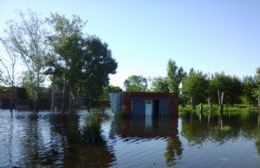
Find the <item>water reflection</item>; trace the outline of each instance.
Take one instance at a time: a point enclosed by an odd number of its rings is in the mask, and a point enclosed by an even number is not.
[[[91,114],[87,112],[82,112],[73,114],[69,114],[42,112],[36,114],[28,112],[15,112],[12,114],[3,110],[0,114],[0,167],[73,167],[171,167],[253,167],[258,168],[260,164],[260,142],[259,113],[257,112],[243,117],[234,115],[228,116],[223,116],[223,127],[221,128],[218,121],[218,117],[211,117],[210,122],[207,117],[201,118],[183,118],[178,120],[162,119],[120,119],[112,117],[106,117],[99,113]]]
[[[180,159],[183,151],[182,145],[178,135],[178,120],[176,119],[164,119],[154,118],[151,123],[146,121],[148,120],[144,119],[132,119],[116,120],[114,125],[115,127],[116,132],[120,137],[126,141],[130,141],[134,140],[134,142],[137,140],[142,140],[146,141],[158,139],[163,139],[166,143],[166,145],[164,155],[166,163],[166,165],[171,166],[173,166],[176,162],[176,161]],[[152,151],[154,149],[150,149],[152,153]]]
[[[219,124],[218,117],[212,117],[209,124],[208,120],[204,119],[204,120],[184,118],[182,120],[182,129],[181,134],[187,139],[191,146],[192,145],[200,145],[209,140],[213,142],[222,143],[231,139],[231,140],[235,140],[241,137],[241,135],[246,138],[251,139],[249,138],[254,138],[258,136],[259,129],[258,128],[258,115],[255,114],[257,113],[251,113],[253,114],[249,115],[245,118],[242,117],[237,115],[231,116],[223,116],[223,121],[224,125],[222,128]]]
[[[14,123],[14,126],[7,130],[0,129],[4,133],[11,133],[5,137],[10,138],[6,145],[8,149],[9,153],[8,157],[3,155],[0,156],[1,158],[0,167],[44,167],[106,167],[115,159],[113,154],[107,145],[106,141],[101,134],[101,124],[102,120],[101,117],[84,117],[79,115],[61,114],[50,115],[49,113],[41,113],[37,114],[27,113],[15,113],[13,121],[11,120],[8,124]],[[80,117],[83,121],[83,125],[79,125]],[[1,145],[5,146],[2,140]],[[4,116],[6,114],[0,114]],[[12,133],[13,129],[14,133]]]

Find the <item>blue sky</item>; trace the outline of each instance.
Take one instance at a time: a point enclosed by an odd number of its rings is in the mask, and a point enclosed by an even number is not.
[[[222,72],[241,77],[247,75],[254,75],[257,67],[260,67],[260,0],[159,0],[133,0],[129,1],[125,0],[70,0],[0,0],[0,15],[1,13],[0,28],[1,34],[5,25],[5,21],[16,18],[15,9],[22,10],[30,9],[36,11],[44,16],[48,16],[50,12],[57,12],[70,17],[73,13],[88,21],[84,31],[90,34],[95,34],[108,43],[114,57],[119,64],[116,75],[111,75],[111,83],[115,85],[123,86],[123,81],[131,74],[142,75],[146,77],[165,76],[167,63],[169,58],[173,59],[187,71],[192,67],[205,73]]]

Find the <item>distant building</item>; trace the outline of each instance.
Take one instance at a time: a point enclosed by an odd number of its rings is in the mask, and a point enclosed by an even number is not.
[[[26,89],[24,88],[15,87],[14,90],[14,108],[20,110],[28,110],[32,109],[33,105],[33,101],[29,98],[26,92]],[[51,93],[51,89],[40,87],[39,98],[39,103],[38,105],[40,110],[50,109],[51,107],[51,99],[52,95]],[[11,87],[5,87],[1,90],[0,91],[0,109],[9,109],[11,106],[12,98],[12,94]],[[56,107],[61,109],[63,104],[63,97],[62,92],[55,92],[54,97],[55,97],[55,101],[54,102]]]
[[[4,87],[6,88],[2,88],[2,90],[0,92],[0,108],[5,109],[6,109],[10,108],[11,104],[12,96],[11,88],[9,87]],[[15,108],[18,105],[29,104],[30,104],[30,102],[27,98],[25,89],[24,88],[20,88],[16,87],[14,89],[14,100]]]
[[[143,118],[148,119],[152,117],[162,118],[166,118],[168,117],[173,118],[177,118],[178,116],[178,96],[175,94],[166,93],[152,92],[123,92],[121,93],[111,93],[110,96],[111,103],[110,101],[112,112],[116,113],[120,111],[124,111],[132,117],[137,118]]]

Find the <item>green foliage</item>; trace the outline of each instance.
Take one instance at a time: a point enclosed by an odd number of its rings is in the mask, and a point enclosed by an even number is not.
[[[250,113],[251,114],[257,113],[258,109],[256,107],[250,106],[241,105],[238,105],[234,106],[224,106],[224,116],[240,116],[240,117],[245,119],[249,117]],[[179,106],[179,115],[183,117],[189,117],[192,115],[198,117],[199,117],[200,113],[200,109],[198,104],[196,107],[195,105],[195,112],[192,112],[192,110],[190,106]],[[206,117],[210,116],[209,115],[209,110],[210,112],[211,117],[218,117],[219,115],[219,110],[220,110],[218,105],[212,105],[210,109],[207,104],[204,104],[203,107],[204,107],[203,114]]]
[[[199,103],[205,103],[207,96],[207,92],[208,84],[207,75],[206,75],[201,72],[200,71],[196,72],[192,69],[191,69],[188,75],[183,81],[183,94],[190,98],[192,98],[195,105]]]
[[[122,106],[121,111],[117,112],[119,113],[116,113],[115,117],[117,117],[115,118],[119,120],[128,118],[129,116],[129,112],[128,114],[125,106]]]
[[[117,86],[110,85],[108,86],[103,87],[103,93],[100,97],[100,100],[107,101],[109,101],[109,93],[122,92],[122,89],[121,88]]]
[[[19,21],[9,21],[5,30],[5,37],[1,39],[2,43],[4,44],[5,48],[9,54],[8,55],[12,57],[12,63],[14,67],[17,57],[20,57],[27,69],[28,79],[27,81],[30,82],[30,85],[36,85],[36,87],[30,88],[29,92],[33,92],[34,98],[36,105],[36,110],[38,110],[37,104],[38,104],[39,89],[41,81],[40,80],[44,77],[42,74],[45,62],[47,58],[49,47],[46,42],[47,32],[44,28],[44,21],[38,17],[38,14],[34,12],[29,11],[26,13],[19,12]],[[11,81],[14,82],[14,75],[8,75],[13,76]],[[12,74],[15,70],[9,70]]]
[[[37,96],[36,92],[37,88],[37,82],[36,78],[31,78],[35,80],[31,81],[30,76],[28,72],[24,72],[22,75],[22,84],[21,82],[23,89],[24,87],[29,98],[35,102],[37,100]],[[44,78],[40,78],[39,81],[39,85],[40,87],[43,82],[44,82]]]
[[[169,91],[173,93],[177,93],[178,95],[179,91],[179,87],[182,81],[182,80],[186,75],[186,74],[181,66],[180,68],[175,64],[177,63],[173,60],[169,59],[167,67],[167,79],[168,83]]]
[[[156,92],[160,92],[169,93],[169,86],[166,78],[161,77],[157,77],[152,80],[152,85],[151,87],[152,91]]]
[[[248,104],[256,104],[256,95],[254,93],[257,88],[257,82],[255,77],[249,76],[247,76],[243,78],[242,84],[243,100],[242,98],[243,103]]]
[[[255,75],[257,85],[255,89],[254,90],[254,95],[257,99],[258,103],[258,106],[260,106],[260,68],[257,68],[256,73],[256,77]]]
[[[242,96],[242,84],[238,77],[234,76],[230,76],[226,75],[223,73],[217,73],[211,78],[209,86],[209,94],[215,103],[218,103],[218,91],[223,92],[224,92],[224,103],[227,104],[233,105],[234,104],[239,104],[241,101],[240,97]]]
[[[49,41],[52,46],[57,58],[53,60],[59,60],[59,64],[48,64],[55,70],[52,72],[60,72],[55,75],[64,79],[64,85],[68,88],[69,92],[70,99],[73,101],[80,97],[80,96],[84,96],[87,100],[85,105],[89,106],[95,101],[99,98],[103,91],[103,87],[108,85],[109,81],[109,74],[114,74],[117,67],[117,63],[112,57],[111,51],[108,49],[108,45],[104,43],[98,38],[94,36],[86,36],[82,31],[84,24],[80,18],[75,16],[70,20],[60,15],[56,14],[52,14],[48,21],[53,28],[54,33],[49,37]]]
[[[124,82],[124,85],[126,89],[126,91],[131,92],[142,92],[146,91],[148,85],[147,83],[147,79],[142,76],[135,75],[131,75],[133,76],[129,76]]]

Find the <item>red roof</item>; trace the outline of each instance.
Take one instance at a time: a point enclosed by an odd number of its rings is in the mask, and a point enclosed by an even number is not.
[[[171,98],[177,96],[177,94],[171,93],[155,92],[123,92],[123,96],[136,97],[146,97],[159,98],[163,97],[164,98],[166,97]]]

